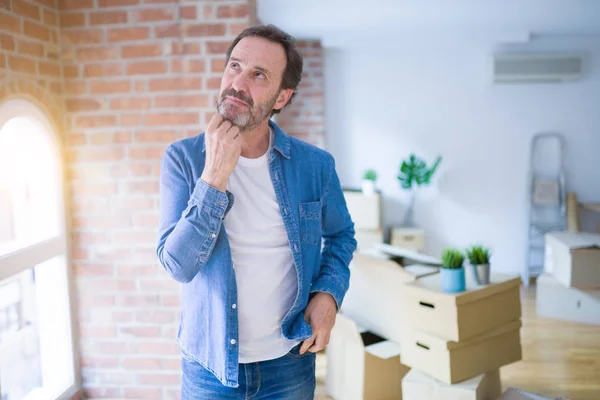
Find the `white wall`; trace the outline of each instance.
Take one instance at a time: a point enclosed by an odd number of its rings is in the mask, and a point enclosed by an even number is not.
[[[415,34],[388,42],[381,41],[365,46],[326,49],[325,60],[327,148],[334,154],[343,186],[358,187],[365,168],[375,168],[380,174],[379,184],[386,198],[384,214],[386,223],[400,223],[406,197],[395,178],[402,159],[412,151],[432,162],[438,153],[444,157],[434,186],[421,193],[416,206],[416,221],[427,231],[427,252],[437,256],[444,246],[464,246],[478,241],[488,245],[494,250],[493,262],[495,270],[521,272],[526,260],[527,216],[527,178],[530,139],[535,132],[554,131],[564,134],[566,140],[567,190],[577,192],[581,201],[600,201],[600,37],[556,38],[541,39],[529,46],[533,49],[570,49],[590,51],[591,71],[582,82],[567,84],[521,85],[495,85],[491,82],[490,58],[495,46],[493,41],[473,39],[478,36],[424,38]]]

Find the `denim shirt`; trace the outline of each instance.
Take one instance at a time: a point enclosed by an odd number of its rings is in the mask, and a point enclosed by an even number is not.
[[[162,265],[172,278],[182,283],[181,313],[177,338],[183,356],[199,363],[214,374],[225,386],[238,387],[238,332],[236,283],[229,242],[222,222],[235,202],[233,193],[216,189],[200,179],[205,163],[204,133],[196,136],[174,142],[166,148],[161,161],[160,186],[160,219],[157,255]],[[283,320],[281,328],[284,336],[291,340],[304,340],[312,336],[312,329],[304,318],[304,312],[310,298],[315,292],[325,292],[333,295],[339,311],[348,288],[350,275],[349,266],[356,247],[354,224],[350,217],[332,156],[327,152],[284,133],[274,122],[269,121],[274,133],[273,147],[269,150],[269,170],[291,249],[298,283],[295,301]]]

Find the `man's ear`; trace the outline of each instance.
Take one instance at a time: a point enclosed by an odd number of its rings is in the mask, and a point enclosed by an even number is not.
[[[280,110],[288,103],[292,96],[294,92],[293,89],[282,89],[279,94],[277,98],[276,102],[273,107],[276,110]]]

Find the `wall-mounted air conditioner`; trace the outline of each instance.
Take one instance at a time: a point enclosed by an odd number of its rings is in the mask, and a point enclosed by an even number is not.
[[[495,83],[550,83],[572,81],[580,79],[582,75],[583,59],[581,55],[575,54],[524,53],[499,53],[494,55],[493,62],[493,78]]]

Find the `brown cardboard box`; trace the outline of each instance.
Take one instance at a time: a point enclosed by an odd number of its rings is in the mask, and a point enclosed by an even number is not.
[[[438,268],[425,266],[404,268],[393,261],[379,257],[356,253],[350,265],[350,284],[343,303],[341,310],[345,315],[376,334],[399,343],[403,329],[407,326],[406,313],[399,308],[402,304],[401,292],[405,289],[403,283],[414,281],[419,276],[438,273]]]
[[[405,312],[406,323],[413,329],[433,334],[444,339],[454,341],[461,341],[476,337],[494,329],[499,328],[510,322],[520,319],[521,315],[521,305],[519,288],[521,281],[520,277],[511,275],[491,274],[489,285],[477,285],[470,281],[466,281],[466,291],[458,293],[446,293],[441,290],[440,274],[435,274],[407,283],[399,292],[402,298],[402,308]]]
[[[393,246],[405,248],[421,252],[425,250],[425,231],[419,228],[399,227],[392,227],[390,230],[390,244]]]
[[[402,380],[403,400],[497,400],[501,393],[501,386],[499,370],[497,369],[477,376],[471,379],[452,385],[448,385],[441,382],[416,369],[411,369],[408,374]]]
[[[520,333],[521,321],[517,320],[500,328],[475,338],[459,342],[448,341],[427,333],[414,330],[406,330],[402,342],[402,359],[404,364],[421,371],[447,384],[457,383],[497,369],[505,365],[521,360],[522,356],[522,350],[520,340]]]
[[[338,314],[334,328],[331,334],[330,341],[325,351],[327,359],[326,393],[335,400],[391,400],[402,399],[402,378],[410,369],[401,363],[400,356],[400,346],[396,343],[384,339],[370,332],[360,328],[356,323],[342,314]]]
[[[553,275],[557,281],[566,286],[584,289],[589,289],[600,288],[600,234],[577,232],[554,232],[545,235],[545,263],[544,268],[546,273]]]

